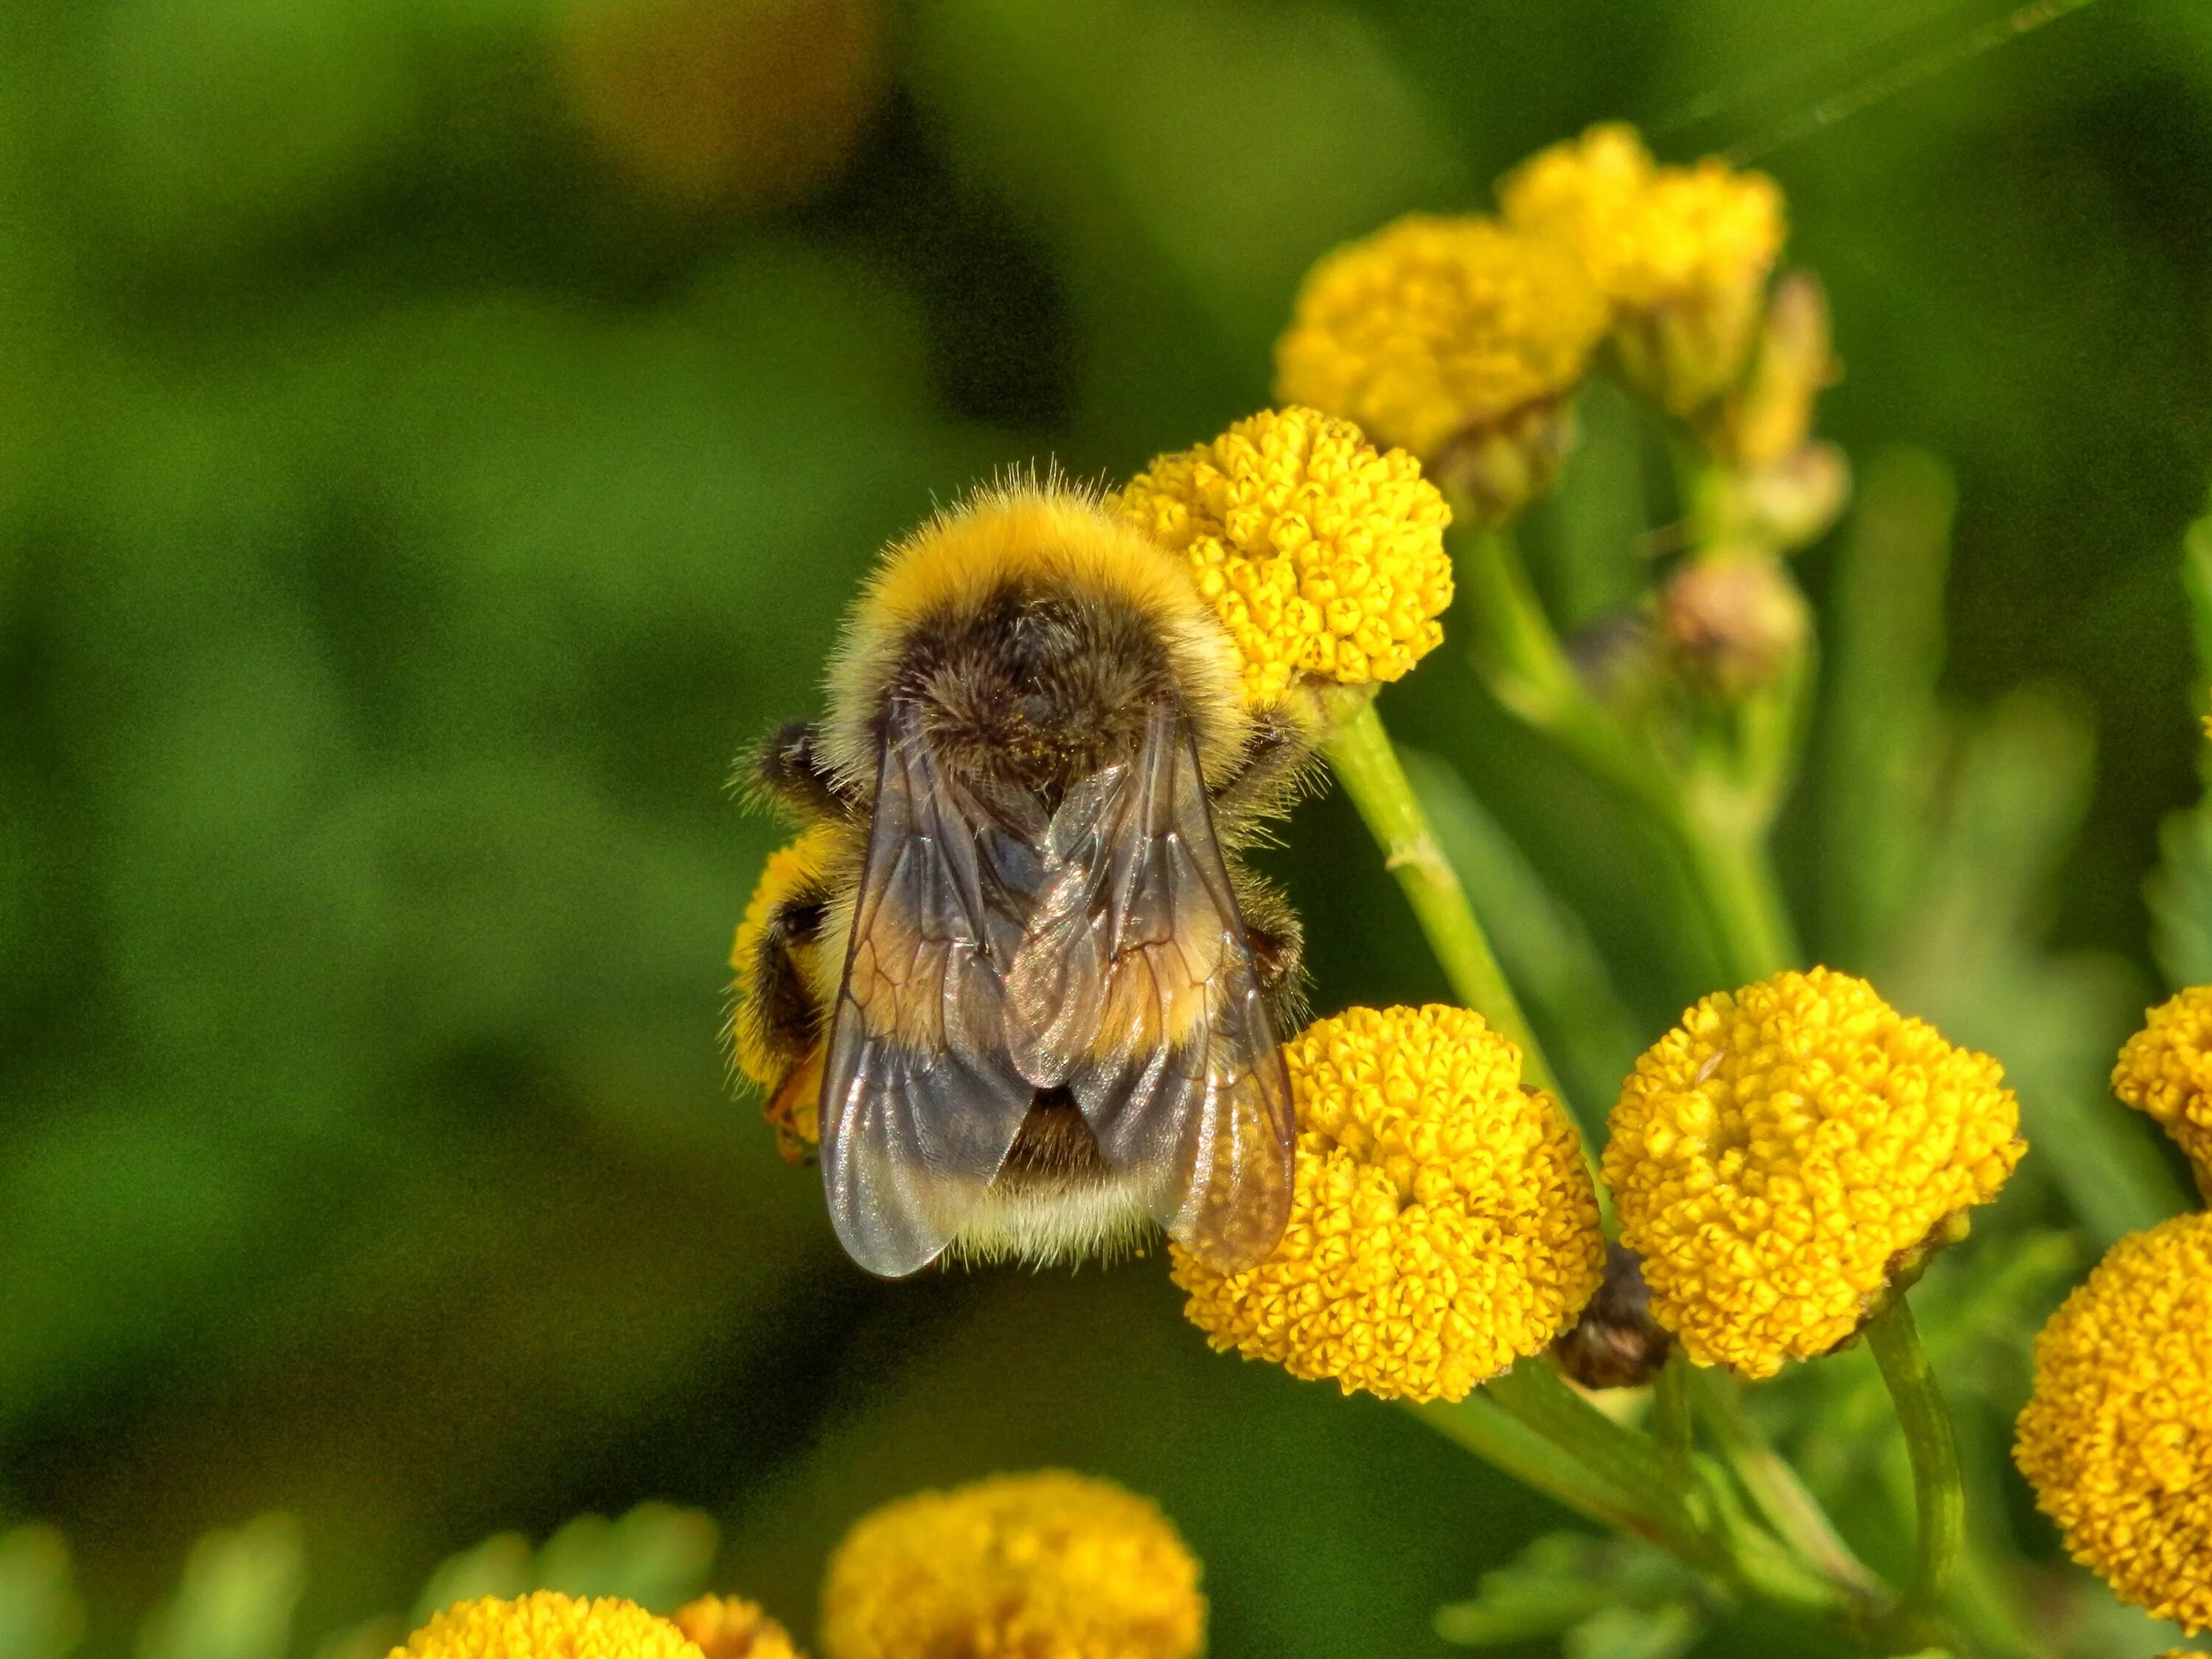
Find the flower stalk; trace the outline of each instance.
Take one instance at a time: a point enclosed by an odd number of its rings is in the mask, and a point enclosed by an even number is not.
[[[1909,1607],[1931,1613],[1938,1607],[1954,1573],[1965,1540],[1965,1496],[1954,1429],[1904,1294],[1898,1291],[1867,1326],[1865,1334],[1903,1426],[1914,1479],[1917,1518],[1914,1572],[1907,1599]]]
[[[1754,696],[1729,737],[1684,764],[1601,705],[1582,682],[1543,609],[1510,533],[1499,529],[1480,529],[1449,536],[1474,635],[1474,663],[1495,696],[1645,818],[1673,848],[1683,865],[1726,974],[1738,983],[1760,978],[1797,959],[1797,945],[1764,844],[1791,753],[1803,672]]]
[[[1326,748],[1332,768],[1384,855],[1385,865],[1404,892],[1457,998],[1522,1049],[1527,1080],[1557,1093],[1558,1081],[1468,899],[1457,872],[1445,856],[1376,709],[1370,688],[1331,689],[1322,695],[1334,724]]]

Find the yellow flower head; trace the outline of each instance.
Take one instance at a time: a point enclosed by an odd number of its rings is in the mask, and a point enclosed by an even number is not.
[[[1787,233],[1783,198],[1772,179],[1709,157],[1689,167],[1656,166],[1632,128],[1613,123],[1541,152],[1501,182],[1499,194],[1507,222],[1529,233],[1557,239],[1577,252],[1617,317],[1615,342],[1629,378],[1677,414],[1691,414],[1725,391],[1741,369],[1760,316],[1760,297]]]
[[[459,1603],[435,1613],[401,1646],[392,1649],[389,1659],[703,1659],[698,1648],[672,1624],[627,1601],[611,1598],[581,1599],[550,1591],[539,1591],[511,1600],[489,1597]]]
[[[2018,1419],[2015,1458],[2076,1560],[2094,1570],[2124,1600],[2194,1632],[2212,1624],[2212,1213],[2179,1217],[2120,1241],[2056,1313],[2036,1340],[2033,1395]]]
[[[1173,1278],[1189,1295],[1186,1313],[1215,1347],[1275,1362],[1302,1379],[1328,1379],[1384,1397],[1457,1400],[1521,1358],[1540,1352],[1573,1321],[1601,1283],[1606,1255],[1594,1190],[1573,1128],[1552,1094],[1522,1087],[1520,1050],[1470,1011],[1435,1006],[1351,1011],[1316,1023],[1285,1048],[1298,1123],[1293,1211],[1279,1249],[1258,1267],[1224,1276],[1180,1249],[1172,1250]]]
[[[1291,325],[1277,344],[1277,395],[1356,422],[1376,438],[1434,462],[1453,441],[1534,404],[1558,399],[1578,384],[1608,323],[1605,304],[1570,251],[1485,218],[1413,215],[1324,257],[1308,275],[1297,301]]]
[[[1198,1589],[1199,1566],[1157,1505],[1104,1480],[1050,1471],[990,1479],[951,1491],[921,1492],[878,1510],[858,1524],[833,1554],[825,1583],[819,1638],[827,1659],[918,1659],[918,1656],[990,1656],[994,1659],[1189,1659],[1202,1648],[1206,1604]]]
[[[1188,561],[1200,588],[1232,635],[1241,656],[1244,693],[1255,705],[1280,702],[1304,677],[1355,684],[1397,679],[1443,640],[1438,618],[1452,600],[1452,568],[1442,541],[1450,512],[1412,456],[1398,450],[1379,454],[1352,424],[1296,407],[1255,415],[1206,445],[1158,459],[1114,499],[1121,516]]]
[[[676,1626],[701,1651],[705,1659],[802,1659],[786,1630],[758,1605],[739,1597],[708,1595],[692,1601],[672,1616]]]
[[[2112,1091],[2126,1104],[2148,1114],[2171,1134],[2196,1167],[2201,1186],[2212,1195],[2212,986],[2187,988],[2148,1013],[2146,1026],[2124,1044],[2112,1077]]]
[[[1614,1111],[1603,1167],[1619,1210],[1623,1243],[1641,1255],[1653,1313],[1699,1364],[1723,1364],[1752,1378],[1772,1375],[1785,1359],[1828,1352],[1858,1330],[1897,1273],[1964,1225],[1965,1211],[1993,1197],[2026,1149],[2017,1134],[2018,1105],[1993,1058],[1952,1047],[1925,1023],[1899,1015],[1863,980],[1818,968],[1706,997],[1638,1060]]]

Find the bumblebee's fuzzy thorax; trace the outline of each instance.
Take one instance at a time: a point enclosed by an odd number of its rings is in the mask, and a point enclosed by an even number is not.
[[[1068,782],[1135,753],[1151,702],[1174,694],[1188,708],[1207,775],[1226,768],[1245,742],[1250,724],[1237,697],[1235,647],[1195,589],[1185,562],[1105,514],[1091,497],[1061,488],[1019,488],[991,493],[936,520],[890,553],[854,617],[831,671],[828,757],[851,788],[863,795],[872,785],[886,706],[894,695],[920,702],[927,728],[956,770],[980,782],[1021,786],[1050,805]]]

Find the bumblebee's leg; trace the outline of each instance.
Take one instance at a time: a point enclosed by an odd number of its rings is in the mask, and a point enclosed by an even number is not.
[[[843,817],[850,815],[859,804],[845,790],[823,754],[819,729],[805,722],[793,721],[779,728],[754,752],[750,770],[762,793],[807,817]]]
[[[738,963],[738,1000],[732,1022],[740,1066],[768,1091],[763,1112],[777,1133],[779,1147],[788,1162],[805,1162],[819,1136],[817,1118],[821,1053],[828,1019],[804,965],[818,945],[826,913],[826,897],[818,891],[802,890],[772,909],[750,961]]]
[[[1304,1024],[1306,1011],[1302,924],[1285,896],[1274,885],[1234,861],[1225,860],[1268,1014],[1279,1039],[1294,1036]]]
[[[1280,816],[1299,795],[1311,775],[1315,753],[1315,736],[1308,726],[1287,709],[1277,708],[1257,713],[1251,734],[1229,774],[1210,794],[1215,819],[1232,834],[1240,823]]]

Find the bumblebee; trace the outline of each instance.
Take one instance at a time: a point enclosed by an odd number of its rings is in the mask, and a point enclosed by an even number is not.
[[[940,1258],[1067,1261],[1132,1248],[1156,1225],[1211,1265],[1231,1272],[1261,1261],[1279,1240],[1291,1205],[1292,1122],[1289,1083],[1276,1038],[1297,1012],[1301,932],[1286,902],[1237,857],[1297,793],[1314,751],[1311,732],[1292,712],[1249,709],[1240,695],[1236,648],[1181,560],[1112,517],[1095,498],[1053,483],[988,490],[891,549],[860,600],[831,665],[827,718],[779,730],[751,763],[757,788],[807,827],[763,886],[740,936],[733,1033],[741,1066],[769,1089],[768,1115],[791,1148],[817,1131],[828,1211],[842,1246],[868,1272],[901,1278]]]

